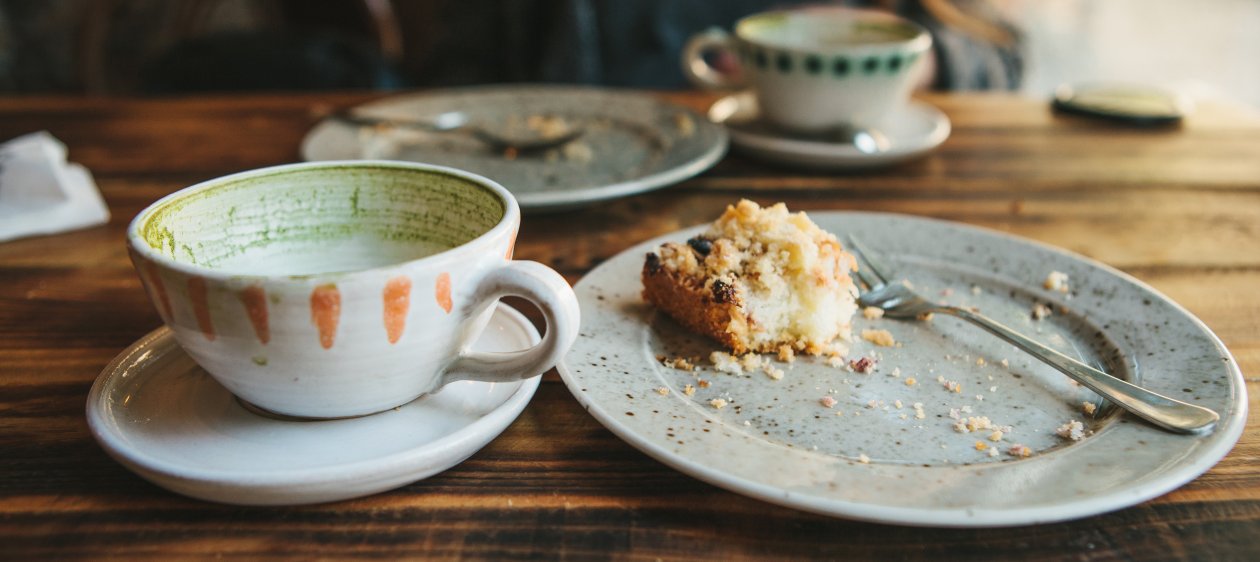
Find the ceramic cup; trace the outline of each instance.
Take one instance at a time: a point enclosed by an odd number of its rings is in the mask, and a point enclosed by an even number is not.
[[[878,127],[890,114],[905,106],[925,64],[925,55],[931,47],[931,36],[923,27],[888,13],[824,6],[761,13],[744,18],[735,24],[733,36],[717,28],[692,37],[682,52],[684,73],[698,86],[719,89],[751,88],[756,94],[763,119],[786,130],[810,133],[829,131],[839,127]],[[704,55],[718,50],[738,58],[739,73],[724,74],[711,65]]]
[[[164,197],[140,213],[129,226],[128,243],[132,260],[155,307],[182,347],[203,368],[240,399],[268,412],[306,418],[331,418],[364,415],[397,407],[455,380],[510,381],[537,376],[559,360],[575,339],[580,318],[572,287],[554,271],[538,263],[511,259],[520,220],[518,204],[505,188],[485,178],[445,167],[397,162],[357,161],[295,164],[245,172],[201,183]],[[481,353],[468,350],[488,322],[498,299],[511,294],[534,302],[547,321],[546,334],[537,346],[512,353]]]

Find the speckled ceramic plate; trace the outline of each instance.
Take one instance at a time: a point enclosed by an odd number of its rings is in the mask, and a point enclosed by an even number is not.
[[[1010,526],[1078,518],[1136,504],[1172,490],[1205,472],[1227,453],[1240,436],[1246,419],[1245,387],[1236,364],[1221,342],[1186,310],[1135,279],[1078,255],[999,233],[941,221],[886,214],[825,212],[809,214],[820,226],[839,235],[854,234],[920,290],[948,302],[977,308],[1074,356],[1167,395],[1212,408],[1222,415],[1220,425],[1208,436],[1168,434],[1110,406],[1063,375],[976,328],[946,316],[920,322],[857,318],[853,329],[889,330],[898,344],[879,348],[863,340],[853,343],[848,358],[874,358],[875,370],[865,374],[805,356],[787,364],[766,356],[784,376],[776,381],[761,370],[740,374],[718,373],[707,359],[715,344],[690,334],[642,301],[639,274],[645,253],[665,240],[683,241],[702,229],[688,229],[632,248],[590,272],[576,287],[582,310],[581,337],[558,370],[571,391],[600,422],[640,450],[703,481],[763,500],[823,514],[888,523],[957,527]],[[1051,270],[1068,274],[1069,292],[1049,291],[1042,286]],[[1077,442],[1058,436],[1055,429],[1073,420],[1081,422],[1086,436]],[[659,358],[697,358],[694,372],[665,366]],[[1037,321],[1030,314],[1036,304],[1048,305],[1054,313]],[[993,428],[959,432],[959,420],[983,427],[983,416]],[[1018,444],[1028,448],[1032,456],[1012,455]]]
[[[731,141],[738,151],[771,162],[802,167],[837,170],[859,170],[889,166],[922,157],[944,142],[950,136],[951,126],[948,117],[937,108],[917,100],[911,100],[903,110],[889,117],[879,129],[890,142],[887,150],[874,154],[864,153],[851,144],[829,142],[795,137],[784,133],[760,120],[756,97],[751,91],[725,96],[710,107],[709,118],[713,121],[722,124],[729,130]]]
[[[698,174],[715,164],[725,153],[728,141],[725,130],[685,107],[670,104],[643,93],[605,89],[559,86],[495,86],[447,90],[385,98],[355,108],[362,115],[413,120],[450,111],[465,111],[472,121],[491,129],[502,124],[513,125],[518,132],[527,117],[547,115],[561,118],[566,125],[585,128],[585,134],[562,149],[510,159],[462,133],[426,133],[413,130],[358,127],[330,119],[320,123],[304,139],[301,150],[305,160],[394,159],[446,165],[486,176],[504,185],[515,195],[522,209],[535,211],[565,209],[668,186]]]
[[[109,364],[93,386],[87,405],[87,422],[96,440],[116,460],[149,481],[180,494],[216,502],[249,505],[288,505],[335,501],[384,491],[426,478],[458,464],[485,446],[516,419],[534,394],[541,376],[514,383],[456,382],[433,394],[386,412],[357,418],[322,421],[285,421],[263,417],[246,410],[233,396],[193,362],[175,341],[171,331],[162,327],[138,341]],[[508,351],[526,348],[540,340],[537,331],[523,315],[501,304],[474,347],[487,351]]]

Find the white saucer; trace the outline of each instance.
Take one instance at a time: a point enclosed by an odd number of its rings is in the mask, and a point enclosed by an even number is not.
[[[87,421],[95,438],[114,459],[151,482],[184,495],[222,503],[252,505],[283,505],[316,503],[346,499],[388,490],[434,475],[463,461],[499,435],[522,411],[535,392],[541,377],[510,383],[456,382],[435,393],[390,411],[360,418],[328,421],[279,421],[247,412],[237,400],[190,359],[165,327],[145,336],[114,359],[95,382],[87,402]],[[501,304],[475,347],[485,351],[510,351],[531,346],[540,339],[536,330],[520,313]]]
[[[759,120],[759,111],[755,94],[751,92],[742,92],[724,97],[713,104],[709,111],[709,120],[726,126],[733,146],[747,154],[772,162],[796,166],[839,170],[875,168],[895,164],[923,156],[944,142],[951,132],[950,122],[946,115],[936,108],[921,101],[911,100],[905,110],[894,115],[879,129],[890,141],[889,150],[876,154],[863,153],[853,145],[790,137]]]

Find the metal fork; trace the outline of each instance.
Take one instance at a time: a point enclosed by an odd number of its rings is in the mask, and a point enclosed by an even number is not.
[[[888,271],[873,253],[865,250],[855,237],[848,236],[849,245],[855,256],[868,266],[858,268],[857,274],[868,289],[859,296],[859,305],[883,309],[887,318],[916,319],[928,313],[943,313],[963,319],[1012,344],[1063,373],[1129,412],[1157,426],[1173,432],[1190,434],[1211,432],[1219,418],[1217,413],[1209,409],[1179,401],[1156,393],[1120,379],[1084,364],[1036,341],[992,319],[971,310],[933,302],[915,292],[902,282],[890,282],[883,271]]]

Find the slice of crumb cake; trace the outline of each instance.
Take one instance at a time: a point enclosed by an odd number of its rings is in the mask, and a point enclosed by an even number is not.
[[[790,214],[783,203],[764,208],[746,199],[728,208],[705,233],[682,244],[669,242],[647,255],[642,274],[644,298],[689,329],[717,340],[736,354],[779,352],[784,345],[798,352],[818,355],[829,351],[837,338],[849,340],[857,290],[848,273],[857,267],[852,255],[844,251],[835,236],[820,229],[802,213]]]

